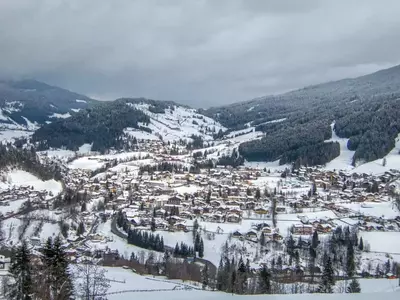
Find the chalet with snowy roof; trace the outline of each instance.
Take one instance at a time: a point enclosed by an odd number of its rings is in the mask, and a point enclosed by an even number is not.
[[[313,226],[308,224],[294,224],[291,229],[291,232],[296,235],[311,235],[313,232]]]
[[[241,219],[239,215],[234,213],[231,213],[226,215],[226,221],[232,223],[236,223],[240,222]]]

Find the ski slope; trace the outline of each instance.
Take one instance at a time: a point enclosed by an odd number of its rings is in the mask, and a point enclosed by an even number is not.
[[[334,128],[334,121],[331,125],[332,134],[332,138],[324,142],[338,142],[340,146],[340,155],[325,165],[325,169],[330,170],[349,170],[353,169],[352,162],[353,156],[355,151],[348,150],[347,145],[349,139],[345,138],[339,138],[333,128]]]

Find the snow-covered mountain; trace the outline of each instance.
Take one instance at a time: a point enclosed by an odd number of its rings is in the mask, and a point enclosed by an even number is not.
[[[10,129],[13,130],[24,130],[33,131],[37,129],[42,125],[51,122],[56,118],[60,118],[65,117],[87,107],[96,101],[82,95],[57,87],[53,86],[34,80],[10,81],[0,81],[0,130]]]

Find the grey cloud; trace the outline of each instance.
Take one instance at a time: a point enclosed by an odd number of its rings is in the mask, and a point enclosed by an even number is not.
[[[389,0],[384,3],[372,0],[339,1],[295,0],[288,1],[250,0],[200,0],[196,1],[178,0],[165,1],[147,0],[6,0],[0,2],[0,75],[4,77],[31,77],[87,94],[109,99],[124,96],[145,97],[164,100],[172,100],[199,107],[223,104],[281,92],[311,84],[360,75],[399,63],[400,21],[397,15],[400,5],[397,0]]]

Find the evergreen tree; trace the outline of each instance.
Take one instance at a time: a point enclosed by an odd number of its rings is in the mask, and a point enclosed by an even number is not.
[[[317,231],[315,230],[313,233],[312,240],[312,244],[311,242],[312,248],[316,249],[319,244],[319,239]]]
[[[204,256],[204,245],[202,237],[200,240],[198,254],[200,258],[203,258]]]
[[[363,239],[361,236],[360,239],[358,246],[358,249],[361,251],[363,251],[364,247]]]
[[[77,229],[76,234],[79,236],[83,234],[84,234],[85,230],[85,228],[83,222],[80,222]]]
[[[332,266],[331,258],[329,257],[328,257],[323,271],[322,280],[319,286],[318,291],[320,293],[333,293],[333,288],[335,284],[333,267]]]
[[[53,252],[50,258],[51,262],[50,270],[52,281],[51,279],[52,291],[52,295],[58,295],[58,299],[70,299],[73,291],[73,287],[66,254],[62,246],[60,238],[56,237],[53,244]]]
[[[348,277],[352,277],[354,274],[355,270],[354,251],[353,246],[349,241],[347,248],[346,267],[346,272]]]
[[[260,236],[260,244],[261,246],[265,246],[266,244],[265,234],[262,232]]]
[[[271,284],[270,282],[271,276],[265,265],[264,265],[260,272],[260,292],[264,294],[269,294],[271,291]]]
[[[235,285],[235,290],[238,294],[242,294],[246,292],[247,290],[247,269],[242,258],[241,256],[239,261]]]
[[[256,191],[255,195],[255,199],[259,200],[261,197],[261,192],[259,188],[257,188]]]
[[[355,279],[352,279],[349,285],[346,290],[347,293],[359,293],[361,292],[361,288],[359,283],[358,280],[354,278]]]
[[[154,232],[156,231],[156,226],[154,216],[151,221],[151,231]]]
[[[17,247],[12,253],[12,259],[11,264],[9,270],[10,275],[13,277],[14,281],[10,288],[9,299],[27,300],[32,299],[33,288],[32,279],[32,275],[31,254],[26,241],[22,241],[21,246]]]
[[[194,249],[197,253],[199,251],[200,243],[200,235],[198,234],[196,234],[194,242]]]
[[[217,284],[216,288],[221,291],[225,289],[225,283],[226,275],[224,272],[225,270],[222,257],[221,257],[218,268],[217,273]]]
[[[210,276],[209,272],[209,268],[207,263],[206,263],[204,268],[202,270],[202,288],[205,289],[209,284],[209,276]]]

